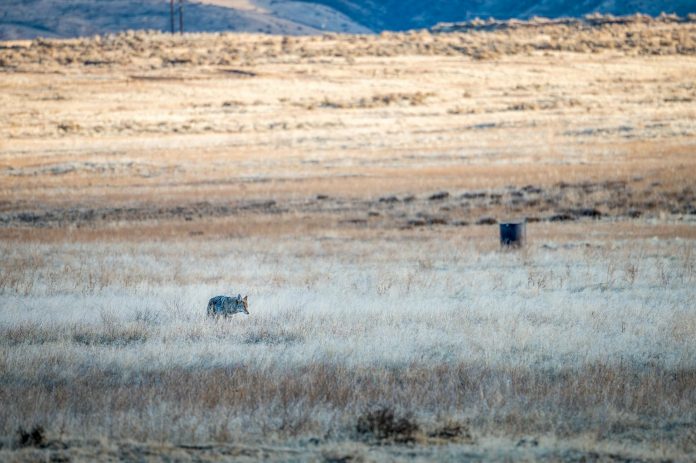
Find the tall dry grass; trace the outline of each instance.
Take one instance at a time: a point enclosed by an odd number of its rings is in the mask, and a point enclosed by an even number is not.
[[[551,435],[561,439],[589,435],[594,440],[624,440],[633,435],[677,453],[692,451],[696,374],[694,290],[693,242],[676,239],[536,245],[515,254],[432,235],[430,239],[256,239],[202,240],[194,242],[7,244],[2,245],[0,341],[3,409],[0,415],[1,434],[10,437],[21,424],[26,430],[39,423],[52,436],[83,436],[182,442],[268,440],[315,436],[324,440],[359,439],[356,426],[367,411],[386,406],[418,423],[417,439],[426,439],[447,423],[458,423],[475,436]],[[224,292],[250,294],[250,316],[214,321],[204,317],[207,298]]]

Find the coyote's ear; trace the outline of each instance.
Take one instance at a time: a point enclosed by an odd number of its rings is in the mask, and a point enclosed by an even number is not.
[[[241,294],[238,294],[237,299],[241,299]]]
[[[248,296],[248,295],[244,297],[243,300],[245,302],[247,302]]]

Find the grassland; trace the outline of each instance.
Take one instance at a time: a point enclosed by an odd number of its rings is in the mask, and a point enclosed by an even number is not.
[[[0,51],[0,400],[0,460],[60,459],[303,460],[328,461],[417,460],[688,460],[696,449],[696,318],[695,109],[695,25],[666,20],[581,27],[554,24],[480,31],[287,38],[250,35],[194,35],[178,37],[139,33],[68,41],[4,42]],[[207,299],[217,293],[249,293],[251,315],[213,322],[204,316]],[[496,220],[527,217],[529,244],[518,252],[498,249]]]

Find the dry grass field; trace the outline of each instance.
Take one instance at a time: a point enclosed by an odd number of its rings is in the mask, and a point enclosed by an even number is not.
[[[172,36],[134,32],[72,41],[0,42],[0,461],[180,460],[367,461],[435,460],[690,461],[696,451],[696,60],[696,23],[668,18],[579,24],[513,24],[366,36],[283,37],[222,34]],[[249,294],[250,314],[217,321],[205,318],[206,301],[215,294]],[[528,243],[521,251],[499,249],[496,222],[514,218],[528,219]]]

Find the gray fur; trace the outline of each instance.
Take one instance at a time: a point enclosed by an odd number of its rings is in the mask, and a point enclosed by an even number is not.
[[[242,313],[249,314],[248,310],[247,295],[243,299],[239,293],[236,297],[220,296],[216,296],[210,299],[207,308],[207,312],[208,316],[223,316],[227,317],[236,313]]]

